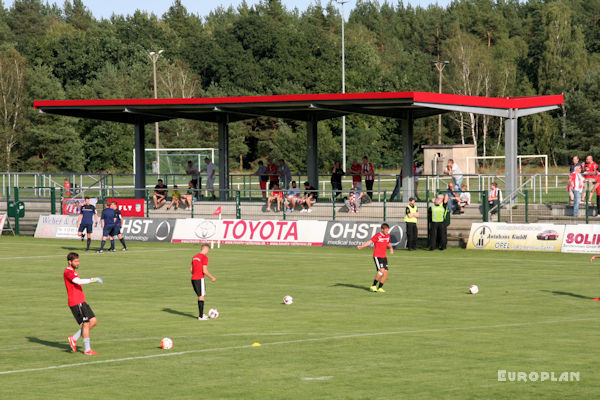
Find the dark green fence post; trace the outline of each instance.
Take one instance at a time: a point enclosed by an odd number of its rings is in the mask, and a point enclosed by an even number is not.
[[[241,219],[241,205],[240,194],[240,190],[236,191],[236,219]]]
[[[529,223],[528,214],[528,190],[526,189],[524,190],[525,208],[525,223]]]
[[[20,230],[19,215],[18,209],[15,210],[17,211],[14,218],[15,222],[15,233],[16,235],[20,235]],[[15,208],[16,208],[18,203],[19,203],[19,189],[18,187],[14,187],[14,200]]]
[[[589,190],[587,190],[585,194],[585,223],[588,224],[589,224],[589,213],[588,204]]]
[[[482,210],[482,222],[488,222],[489,205],[486,191],[481,191],[480,194],[481,194],[482,204],[481,202]]]
[[[51,211],[51,214],[54,215],[56,214],[56,191],[54,187],[51,187],[50,190]]]
[[[332,214],[332,220],[335,221],[336,215],[336,206],[335,202],[336,198],[335,197],[335,193],[332,192],[332,209],[333,207]]]
[[[383,221],[387,221],[387,201],[387,197],[386,190],[384,190],[383,208]]]

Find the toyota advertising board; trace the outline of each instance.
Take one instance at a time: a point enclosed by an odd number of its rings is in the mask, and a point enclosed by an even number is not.
[[[335,222],[329,221],[327,224],[323,245],[328,246],[354,247],[361,244],[370,239],[381,229],[381,223],[365,222]],[[405,248],[407,240],[405,235],[406,229],[406,224],[402,222],[395,223],[391,222],[387,224],[390,226],[391,244],[396,249]]]
[[[498,223],[475,223],[472,224],[467,248],[479,250],[514,250],[529,251],[552,252],[560,252],[563,240],[565,229],[565,225],[546,224],[520,224]]]

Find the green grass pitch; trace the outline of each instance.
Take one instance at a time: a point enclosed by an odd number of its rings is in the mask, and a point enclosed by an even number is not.
[[[217,320],[198,321],[196,300],[189,279],[189,264],[199,245],[131,243],[129,253],[99,254],[82,252],[82,241],[1,237],[0,244],[0,399],[120,399],[519,399],[523,398],[592,399],[600,394],[600,373],[597,369],[600,302],[591,301],[600,295],[600,264],[589,264],[589,256],[506,252],[478,252],[452,248],[444,252],[396,252],[390,259],[390,276],[383,295],[368,292],[375,270],[369,249],[244,246],[224,246],[209,253],[209,270],[218,278],[216,283],[207,282],[206,309],[217,307],[221,315]],[[70,353],[66,338],[78,328],[67,306],[62,274],[69,250],[81,253],[81,277],[103,276],[104,284],[89,284],[83,289],[100,322],[92,332],[92,347],[101,355],[93,357]],[[498,370],[521,372],[579,372],[579,382],[498,382]],[[172,337],[175,347],[169,351],[158,348],[161,337]],[[479,284],[479,295],[467,295],[469,284]],[[283,295],[293,295],[294,305],[282,305]]]

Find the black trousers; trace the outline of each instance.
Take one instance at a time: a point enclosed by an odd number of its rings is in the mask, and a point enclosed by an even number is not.
[[[407,229],[407,233],[406,231],[407,239],[407,249],[412,250],[416,250],[417,246],[417,241],[418,233],[417,224],[415,223],[408,222],[406,223]]]
[[[430,250],[434,250],[439,248],[441,250],[445,250],[447,245],[447,228],[444,222],[430,222]]]
[[[366,188],[366,192],[368,196],[372,199],[373,199],[373,195],[372,190],[374,182],[374,180],[365,180]]]
[[[341,182],[337,182],[333,181],[331,183],[335,198],[336,198],[341,195],[342,191],[342,186]]]

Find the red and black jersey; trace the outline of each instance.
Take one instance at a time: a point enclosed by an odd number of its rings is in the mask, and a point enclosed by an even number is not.
[[[373,257],[382,258],[386,258],[386,252],[391,239],[390,234],[384,235],[380,232],[372,236],[371,240],[374,244],[374,248]]]
[[[193,257],[192,264],[192,275],[191,279],[195,280],[204,279],[204,271],[203,267],[208,264],[208,258],[205,254],[199,253]]]
[[[70,307],[85,302],[85,294],[83,293],[82,286],[78,284],[72,282],[74,278],[78,278],[79,277],[76,271],[69,268],[65,268],[63,275],[68,297],[68,306]]]

